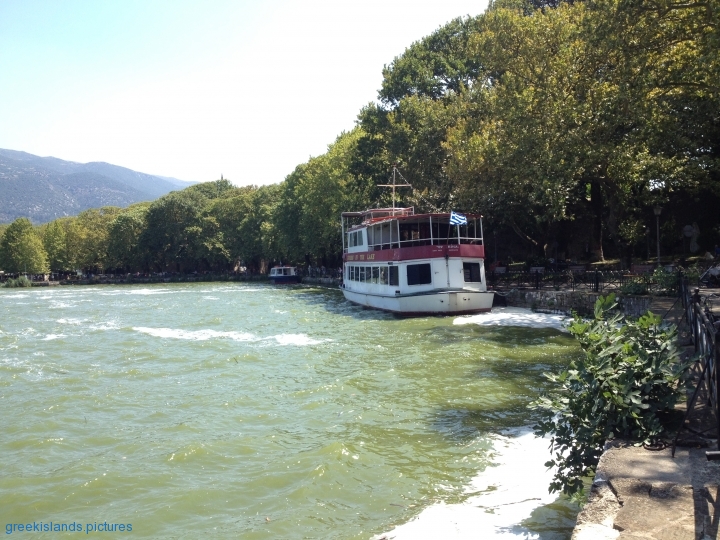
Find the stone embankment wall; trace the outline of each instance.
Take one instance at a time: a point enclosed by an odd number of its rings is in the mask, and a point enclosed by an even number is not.
[[[319,277],[302,277],[302,283],[307,284],[315,284],[322,285],[330,287],[338,287],[341,283],[341,278]]]
[[[567,291],[523,290],[514,289],[507,291],[496,291],[499,300],[504,299],[507,306],[521,307],[540,310],[549,310],[555,312],[568,313],[575,311],[583,315],[593,314],[595,301],[603,294],[583,291]],[[621,307],[626,315],[637,316],[647,313],[651,302],[651,296],[634,296],[626,295],[619,297]]]

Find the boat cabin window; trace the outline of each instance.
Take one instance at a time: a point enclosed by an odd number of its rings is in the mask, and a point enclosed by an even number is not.
[[[407,279],[408,285],[416,285],[429,284],[432,282],[431,265],[428,263],[421,264],[407,265]]]
[[[470,263],[464,262],[463,264],[464,282],[481,282],[480,263]]]
[[[399,286],[399,276],[398,267],[396,266],[390,266],[389,268],[388,266],[389,274],[389,285],[392,286]]]
[[[362,230],[358,230],[360,231],[356,231],[348,233],[348,243],[349,247],[363,246],[363,239]]]
[[[387,267],[383,266],[379,268],[379,282],[380,284],[387,285],[388,281],[387,276]]]

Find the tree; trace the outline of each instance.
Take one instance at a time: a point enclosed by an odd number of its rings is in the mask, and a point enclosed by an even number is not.
[[[35,231],[28,218],[18,218],[8,226],[0,243],[0,261],[5,271],[13,273],[20,273],[43,274],[49,272],[48,258],[40,238]]]
[[[276,241],[282,255],[294,261],[314,259],[327,265],[339,264],[342,244],[340,220],[340,213],[345,210],[368,207],[367,180],[352,173],[351,164],[356,155],[358,142],[365,132],[357,128],[350,132],[341,134],[323,155],[311,159],[305,164],[300,165],[286,179],[282,186],[280,199],[272,212],[272,231],[276,233]],[[265,233],[271,232],[266,226]]]
[[[146,255],[141,249],[140,240],[141,236],[146,229],[146,218],[149,206],[146,202],[129,207],[125,212],[116,217],[110,225],[108,232],[108,266],[123,268],[126,271],[143,269]]]
[[[451,93],[458,93],[472,85],[478,78],[482,70],[482,64],[478,57],[469,54],[468,41],[476,31],[476,26],[481,18],[457,18],[444,25],[428,36],[410,46],[403,55],[395,58],[391,64],[383,69],[383,81],[379,96],[382,102],[391,107],[396,107],[405,98],[413,96],[423,96],[432,99],[441,99]]]
[[[72,265],[67,248],[67,237],[65,229],[58,219],[49,223],[45,228],[43,234],[43,244],[48,256],[49,266],[51,270],[60,272],[72,270]]]
[[[165,270],[169,268],[178,271],[197,267],[196,255],[198,227],[201,231],[201,213],[208,199],[197,190],[191,191],[186,190],[173,192],[160,198],[151,204],[147,213],[147,226],[140,236],[141,248],[149,254],[151,264],[159,270]]]
[[[75,223],[76,242],[75,247],[76,263],[79,267],[101,272],[108,266],[108,251],[109,231],[112,223],[122,210],[117,207],[103,207],[99,209],[91,209],[80,213],[77,217]]]

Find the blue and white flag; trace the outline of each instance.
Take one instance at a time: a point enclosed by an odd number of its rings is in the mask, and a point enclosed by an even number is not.
[[[467,219],[464,215],[451,211],[450,222],[451,225],[466,225],[467,223]]]

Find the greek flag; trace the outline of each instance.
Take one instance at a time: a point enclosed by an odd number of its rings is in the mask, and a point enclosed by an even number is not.
[[[464,215],[451,211],[450,222],[451,225],[466,225],[467,223],[467,219]]]

